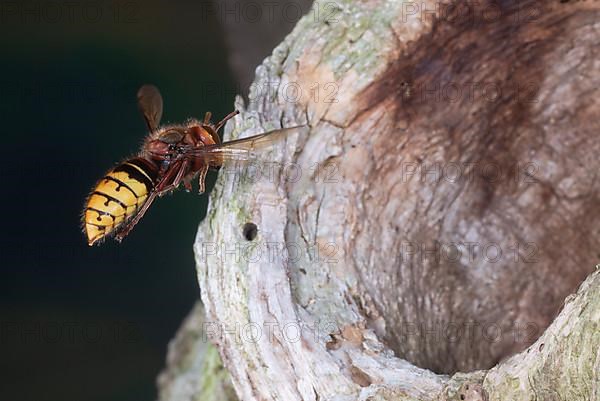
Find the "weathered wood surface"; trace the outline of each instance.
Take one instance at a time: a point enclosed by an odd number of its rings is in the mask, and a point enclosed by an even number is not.
[[[284,167],[222,171],[210,198],[209,214],[200,227],[194,246],[206,319],[203,325],[221,355],[240,400],[480,400],[595,400],[600,395],[600,273],[593,273],[600,243],[600,202],[598,189],[600,113],[600,19],[594,3],[502,2],[501,13],[484,21],[442,20],[437,22],[412,8],[436,10],[436,2],[409,3],[382,1],[319,3],[258,69],[249,105],[238,99],[235,106],[243,112],[225,127],[228,137],[247,136],[282,126],[307,125],[309,129],[289,137],[263,156]],[[250,221],[258,227],[257,238],[246,240],[242,227]],[[577,295],[563,301],[588,276]],[[164,395],[163,400],[193,399]],[[489,165],[502,175],[489,176]],[[481,88],[492,85],[494,97]],[[478,5],[474,15],[485,11],[485,5]],[[434,171],[422,176],[423,165]],[[499,254],[485,254],[490,245]],[[162,385],[171,386],[176,374]],[[197,368],[196,380],[205,372]]]
[[[205,311],[201,304],[197,303],[179,330],[177,335],[169,345],[166,369],[158,376],[159,400],[181,400],[224,401],[237,399],[229,375],[223,366],[218,352],[212,345],[208,339],[206,330]]]

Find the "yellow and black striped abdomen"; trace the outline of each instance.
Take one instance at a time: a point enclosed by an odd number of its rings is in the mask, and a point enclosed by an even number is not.
[[[138,157],[125,161],[109,172],[96,186],[87,200],[83,218],[85,227],[85,232],[90,246],[113,232],[136,213],[146,200],[149,192],[153,189],[157,176],[158,170],[154,163],[143,158]]]

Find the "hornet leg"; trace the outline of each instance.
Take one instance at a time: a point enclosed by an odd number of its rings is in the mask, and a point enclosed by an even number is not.
[[[227,115],[213,127],[217,133],[221,127],[229,120],[238,114],[240,113],[238,112],[240,111],[236,110]]]
[[[201,170],[199,172],[198,183],[199,185],[198,194],[201,194],[205,192],[205,179],[207,174],[208,168],[208,166],[203,166]]]
[[[180,166],[178,168],[177,174],[173,180],[172,184],[168,185],[161,189],[157,187],[156,189],[158,192],[158,196],[161,197],[170,192],[178,188],[182,181],[188,166],[189,162],[187,159],[184,159]]]
[[[182,171],[185,171],[186,161],[180,165],[174,165],[167,170],[153,190],[149,194],[147,199],[137,212],[135,216],[124,224],[122,228],[119,228],[115,234],[115,238],[119,243],[126,237],[133,228],[141,219],[156,198],[165,188],[169,187],[168,182],[174,182],[180,175],[183,176]],[[172,179],[175,174],[175,180]],[[180,177],[178,181],[182,181]]]

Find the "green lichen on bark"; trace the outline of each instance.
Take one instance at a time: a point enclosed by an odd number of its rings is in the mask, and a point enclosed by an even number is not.
[[[201,303],[197,303],[184,322],[177,335],[169,345],[167,360],[167,366],[158,379],[159,401],[190,401],[194,400],[211,401],[233,401],[237,400],[228,372],[223,365],[217,349],[209,342],[203,308]]]
[[[211,345],[206,348],[204,359],[204,363],[202,367],[201,384],[196,399],[198,401],[233,401],[237,400],[234,390],[231,384],[228,372],[224,367],[218,352],[214,346]]]

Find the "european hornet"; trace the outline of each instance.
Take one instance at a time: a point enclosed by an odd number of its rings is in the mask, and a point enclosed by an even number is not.
[[[112,234],[119,243],[127,235],[143,216],[155,199],[173,191],[183,184],[187,192],[192,189],[192,180],[197,177],[200,195],[205,189],[205,177],[209,169],[218,169],[227,161],[249,161],[256,155],[252,151],[273,143],[299,127],[286,128],[268,132],[246,138],[221,143],[218,132],[228,120],[237,115],[239,111],[234,111],[215,124],[211,123],[211,113],[207,111],[203,121],[192,119],[183,124],[159,126],[163,107],[163,101],[160,93],[154,85],[143,85],[137,93],[138,106],[145,120],[149,133],[137,155],[119,164],[108,172],[97,184],[87,199],[82,217],[85,233],[90,246]]]

